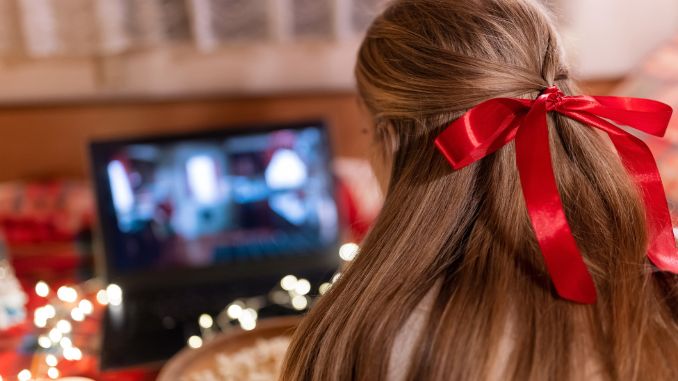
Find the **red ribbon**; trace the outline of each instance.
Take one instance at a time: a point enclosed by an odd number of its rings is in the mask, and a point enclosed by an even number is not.
[[[536,100],[501,98],[492,99],[476,106],[450,125],[436,140],[436,145],[456,171],[489,155],[515,139],[517,166],[528,212],[547,268],[556,290],[561,297],[578,303],[593,304],[596,300],[595,285],[578,248],[566,219],[553,170],[549,147],[549,135],[546,117],[547,112],[555,112],[606,132],[611,139],[626,168],[641,190],[646,209],[650,241],[647,255],[658,269],[678,274],[678,257],[666,197],[656,163],[650,150],[641,140],[612,123],[628,126],[655,136],[663,137],[672,114],[671,106],[655,101],[635,98],[576,96],[566,96],[555,86],[547,88]]]

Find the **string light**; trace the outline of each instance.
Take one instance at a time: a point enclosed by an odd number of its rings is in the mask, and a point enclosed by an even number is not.
[[[319,286],[319,291],[320,295],[324,295],[330,289],[331,285],[330,283],[324,283]]]
[[[359,247],[357,244],[350,242],[342,245],[339,250],[339,255],[342,260],[347,261],[351,261],[355,258],[358,253]]]
[[[47,374],[50,379],[56,379],[59,377],[60,373],[58,369],[54,367],[50,367],[47,371]]]
[[[287,275],[281,279],[280,284],[283,290],[288,291],[289,291],[293,290],[296,286],[298,281],[297,278],[293,275]]]
[[[93,311],[93,305],[88,299],[84,299],[79,302],[78,307],[85,315],[90,315]]]
[[[197,336],[194,335],[194,336],[189,337],[188,342],[188,346],[194,349],[200,348],[203,344],[203,341],[201,337]]]
[[[311,285],[309,281],[305,279],[299,279],[294,289],[295,293],[299,295],[305,295],[309,293],[311,289]]]
[[[73,303],[77,300],[78,296],[77,292],[74,288],[67,286],[61,286],[57,291],[57,295],[58,299],[64,302],[69,303]]]
[[[82,352],[76,347],[72,346],[63,349],[63,356],[66,360],[73,361],[77,361],[82,359]]]
[[[246,331],[253,330],[256,326],[256,322],[258,317],[258,313],[254,309],[250,308],[247,308],[243,310],[238,318],[238,322],[241,328]]]
[[[39,328],[45,328],[47,324],[47,320],[42,318],[41,317],[36,315],[35,317],[34,315],[34,325]]]
[[[109,303],[108,296],[106,290],[99,290],[96,295],[96,299],[99,304],[104,306],[108,304]]]
[[[38,344],[41,348],[45,349],[49,349],[52,345],[52,341],[49,337],[42,335],[38,337]]]
[[[27,369],[23,369],[18,373],[17,377],[19,381],[29,381],[32,377],[32,376],[31,372]]]
[[[66,320],[61,319],[63,320],[58,321],[56,325],[56,327],[61,333],[66,334],[70,333],[72,331],[72,327],[71,323]]]
[[[36,295],[37,295],[44,298],[48,296],[50,291],[50,289],[48,285],[44,281],[40,281],[36,283],[35,287],[35,291]]]
[[[309,280],[291,275],[286,275],[279,281],[279,288],[275,288],[268,293],[268,298],[262,296],[233,301],[217,316],[216,321],[220,329],[226,330],[235,325],[246,331],[254,330],[257,326],[258,314],[257,310],[271,303],[298,311],[302,311],[310,307],[317,297],[310,294],[312,286]],[[193,336],[188,338],[187,345],[192,348],[200,348],[203,344],[203,340],[209,340],[214,332],[208,330],[214,326],[214,319],[209,314],[203,314],[198,318],[198,323],[201,328],[209,331],[202,331],[205,337]],[[318,289],[320,295],[325,294],[340,277],[342,273],[336,273],[330,282],[322,283]],[[353,247],[349,245],[344,248],[344,257],[348,259],[347,252],[357,252],[357,244]]]
[[[52,354],[48,354],[45,358],[45,361],[48,366],[52,367],[56,367],[58,364],[58,360],[56,356]]]
[[[76,329],[75,324],[85,320],[87,316],[94,313],[95,308],[88,296],[96,294],[96,301],[100,304],[108,304],[112,294],[113,302],[122,303],[122,291],[116,284],[102,290],[97,280],[93,280],[77,285],[64,285],[58,288],[51,288],[47,282],[40,281],[35,284],[35,294],[49,300],[49,303],[35,309],[33,318],[34,326],[40,330],[37,336],[37,351],[43,351],[45,366],[39,367],[39,374],[33,374],[27,369],[22,370],[17,376],[18,381],[37,379],[58,379],[61,375],[57,367],[62,359],[75,362],[83,360],[83,351],[74,345],[71,335]]]
[[[211,316],[207,314],[202,314],[199,318],[199,325],[204,329],[208,329],[212,327],[213,325],[213,320]]]
[[[48,334],[49,339],[54,343],[58,343],[61,339],[63,336],[63,335],[60,330],[54,328],[50,330]]]
[[[254,320],[258,319],[258,313],[255,309],[251,308],[248,308],[243,311],[243,312],[248,315]]]
[[[238,319],[241,314],[243,310],[242,305],[237,302],[235,302],[228,306],[227,311],[227,315],[232,319]]]
[[[63,337],[59,342],[59,344],[63,349],[70,348],[73,346],[72,341],[71,339],[67,337]]]
[[[118,306],[118,305],[122,304],[123,297],[123,293],[121,287],[116,284],[111,284],[106,288],[106,292],[108,299],[108,303],[114,306]]]
[[[34,312],[34,321],[36,325],[40,325],[44,326],[49,319],[53,318],[56,314],[55,308],[51,305],[47,305],[42,307],[38,307]]]
[[[43,328],[46,327],[48,320],[56,316],[56,312],[55,308],[51,305],[47,305],[42,307],[38,307],[34,312],[34,325],[39,328]]]
[[[76,307],[72,309],[70,313],[71,317],[74,321],[80,322],[84,321],[85,317],[84,313],[77,307]]]
[[[292,303],[293,308],[300,311],[305,309],[308,305],[308,301],[306,297],[302,295],[297,295],[292,298],[291,305]]]
[[[42,308],[45,314],[45,317],[48,319],[54,318],[56,315],[56,310],[54,306],[50,304],[43,306]]]
[[[256,328],[256,321],[250,318],[239,318],[239,323],[242,329],[246,331],[250,331]]]

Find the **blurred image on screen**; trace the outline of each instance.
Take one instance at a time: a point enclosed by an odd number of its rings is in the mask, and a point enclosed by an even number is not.
[[[108,158],[106,168],[115,218],[114,230],[115,266],[121,273],[145,269],[161,269],[205,266],[252,260],[260,257],[298,254],[321,247],[329,247],[337,241],[338,217],[333,195],[333,181],[329,172],[327,146],[323,130],[313,127],[301,129],[279,130],[274,132],[217,139],[192,140],[123,145]]]

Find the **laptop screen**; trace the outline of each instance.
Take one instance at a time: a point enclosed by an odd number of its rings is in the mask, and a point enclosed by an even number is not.
[[[91,148],[108,265],[118,275],[142,272],[207,267],[306,255],[334,247],[338,240],[339,224],[332,179],[327,135],[322,123],[288,126],[233,132],[229,130],[198,135],[120,142],[93,143]]]

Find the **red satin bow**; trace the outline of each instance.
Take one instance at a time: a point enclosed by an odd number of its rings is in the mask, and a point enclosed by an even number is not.
[[[515,139],[517,165],[526,206],[548,270],[556,290],[561,297],[578,303],[593,304],[596,300],[595,285],[573,237],[564,212],[552,167],[546,116],[547,112],[556,112],[587,125],[603,130],[609,135],[625,166],[641,190],[646,207],[650,241],[647,257],[661,270],[678,273],[678,259],[668,206],[660,176],[652,153],[641,140],[611,123],[630,126],[649,134],[663,137],[672,114],[671,106],[655,101],[635,98],[576,96],[565,96],[555,85],[546,89],[536,100],[501,98],[492,99],[476,106],[450,125],[436,140],[436,146],[455,169],[460,169],[494,152]]]

